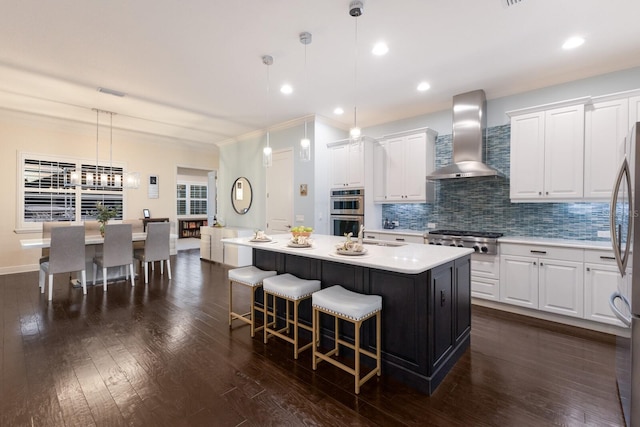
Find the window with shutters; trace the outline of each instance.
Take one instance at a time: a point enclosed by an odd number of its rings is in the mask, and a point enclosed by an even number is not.
[[[17,209],[17,229],[27,231],[41,229],[41,223],[51,221],[78,222],[95,219],[96,212],[95,207],[98,202],[114,208],[118,213],[117,219],[122,219],[124,204],[122,181],[123,168],[121,164],[105,165],[97,165],[86,160],[27,153],[19,153],[20,174]],[[72,185],[72,174],[78,172],[82,185]]]
[[[177,202],[177,216],[193,216],[198,215],[203,216],[207,216],[207,201],[208,187],[206,184],[198,183],[178,183],[176,196]]]

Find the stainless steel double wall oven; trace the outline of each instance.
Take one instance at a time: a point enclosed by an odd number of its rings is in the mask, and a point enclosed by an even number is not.
[[[332,189],[330,196],[330,211],[331,235],[342,236],[347,233],[352,232],[355,237],[364,223],[364,189],[360,188],[351,188],[349,189]]]

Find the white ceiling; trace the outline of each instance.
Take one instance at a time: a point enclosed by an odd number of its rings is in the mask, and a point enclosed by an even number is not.
[[[4,1],[0,18],[0,106],[5,108],[94,123],[93,107],[116,112],[114,127],[173,137],[189,142],[215,144],[313,113],[340,121],[346,129],[353,123],[353,103],[358,105],[358,124],[362,127],[447,109],[454,94],[482,88],[491,99],[555,84],[640,65],[640,0],[523,0],[515,6],[506,7],[503,0],[364,0],[364,14],[358,20],[357,79],[354,74],[356,53],[355,32],[356,18],[349,16],[349,0],[55,0]],[[587,40],[581,48],[564,52],[560,46],[567,37],[578,34]],[[375,57],[369,52],[377,40],[386,40],[391,50],[385,57]],[[308,47],[305,73],[305,49],[297,37],[302,30],[311,32],[314,40]],[[267,53],[275,58],[270,70],[271,96],[267,98],[267,67],[260,58]],[[296,91],[286,98],[278,90],[283,81],[292,84]],[[127,93],[121,98],[96,92],[99,86]],[[417,93],[416,86],[423,79],[433,87],[425,93]],[[333,109],[340,104],[346,111],[342,117],[333,116]]]

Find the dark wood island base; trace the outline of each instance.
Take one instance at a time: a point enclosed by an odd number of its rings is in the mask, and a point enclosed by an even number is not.
[[[275,270],[280,274],[289,273],[304,279],[319,279],[323,288],[338,284],[354,292],[381,295],[383,299],[382,322],[382,353],[383,375],[388,375],[427,394],[432,394],[452,367],[470,345],[471,313],[470,278],[470,254],[417,274],[406,274],[359,265],[253,248],[254,265],[262,269]],[[375,330],[364,324],[362,334],[363,348],[374,351]],[[325,345],[332,339],[333,327],[331,319],[322,319],[322,328],[324,339],[320,343]],[[311,326],[311,309],[308,303],[300,308],[300,321]],[[348,340],[352,341],[353,329],[346,322],[342,331]]]

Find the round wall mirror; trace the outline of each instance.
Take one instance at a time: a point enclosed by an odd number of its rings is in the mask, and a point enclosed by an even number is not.
[[[248,179],[244,177],[241,177],[236,179],[232,186],[231,197],[232,204],[234,209],[237,213],[242,215],[247,213],[251,206],[252,202],[252,188],[250,183]]]

